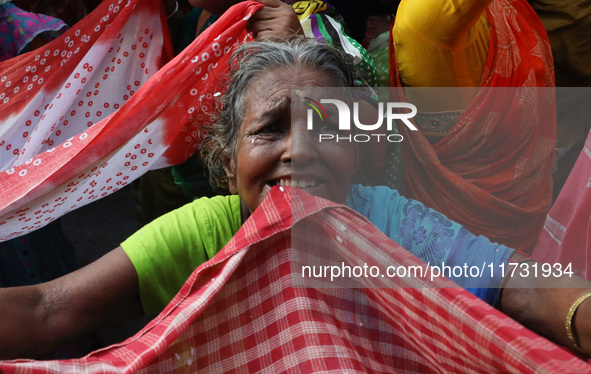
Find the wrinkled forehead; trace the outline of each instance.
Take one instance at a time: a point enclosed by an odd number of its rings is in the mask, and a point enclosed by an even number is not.
[[[354,98],[349,87],[324,87],[302,86],[294,86],[291,90],[291,105],[292,111],[300,112],[313,110],[313,112],[317,113],[322,117],[327,114],[338,114],[338,109],[341,104],[351,107],[354,101]]]
[[[278,94],[283,94],[286,92],[290,92],[293,87],[313,87],[317,88],[326,87],[339,87],[340,85],[337,80],[328,73],[321,70],[299,66],[295,67],[279,67],[268,71],[264,71],[252,78],[248,86],[247,91],[259,91],[258,94],[262,95],[261,98],[270,98]]]
[[[313,102],[328,97],[340,100],[346,102],[350,102],[350,97],[347,93],[347,88],[340,87],[336,79],[326,72],[305,67],[283,67],[264,72],[253,78],[250,82],[245,92],[247,105],[268,106],[273,106],[282,105],[286,103],[291,105],[291,110],[296,110],[300,111],[309,107],[309,101]]]
[[[274,77],[264,73],[254,78],[250,81],[245,92],[246,101],[262,105],[266,104],[269,105],[286,100],[291,101],[291,88],[294,83],[289,80],[284,79],[281,77]]]

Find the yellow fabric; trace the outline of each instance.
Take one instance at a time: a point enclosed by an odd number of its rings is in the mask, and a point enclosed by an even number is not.
[[[392,32],[401,81],[406,87],[478,87],[488,55],[490,37],[490,26],[485,9],[491,0],[478,1],[472,0],[402,0],[398,9]],[[461,110],[466,108],[473,97],[438,99],[426,99],[424,110],[433,111]]]
[[[314,14],[320,13],[326,11],[328,8],[328,4],[320,0],[312,0],[310,1],[298,1],[292,4],[292,7],[296,12],[300,21],[304,20]]]

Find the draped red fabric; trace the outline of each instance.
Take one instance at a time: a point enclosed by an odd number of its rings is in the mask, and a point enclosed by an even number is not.
[[[494,0],[487,10],[492,28],[490,47],[478,94],[455,125],[443,139],[433,145],[418,131],[410,131],[404,126],[398,127],[405,139],[402,143],[404,170],[404,195],[422,202],[460,223],[473,233],[486,236],[492,240],[527,253],[532,251],[551,203],[551,173],[556,141],[556,117],[552,55],[543,25],[526,1]],[[401,87],[401,83],[393,50],[391,45],[391,85]],[[402,94],[401,101],[406,101]]]
[[[1,373],[80,373],[254,372],[264,370],[275,372],[355,371],[384,373],[467,372],[591,372],[591,367],[563,349],[539,337],[459,288],[431,288],[421,279],[413,280],[414,289],[403,279],[391,280],[396,287],[378,287],[370,282],[362,288],[301,288],[291,287],[299,262],[290,233],[292,224],[310,225],[323,232],[326,241],[337,246],[345,258],[377,263],[385,257],[396,263],[418,264],[418,260],[391,241],[360,216],[342,206],[287,189],[274,187],[260,208],[249,219],[230,243],[213,259],[197,268],[165,310],[134,336],[124,342],[94,352],[80,359],[49,361],[21,360],[0,362]],[[105,0],[100,8],[61,38],[43,49],[0,66],[0,81],[6,89],[0,101],[1,174],[0,179],[0,229],[3,240],[34,229],[70,210],[115,191],[149,169],[183,161],[199,143],[201,126],[205,127],[231,47],[247,38],[244,28],[247,17],[260,6],[252,3],[240,4],[212,26],[183,53],[156,72],[167,56],[161,53],[167,37],[161,33],[163,17],[157,0]]]
[[[39,49],[0,64],[0,196],[0,240],[6,240],[40,228],[60,216],[118,190],[149,170],[179,163],[187,159],[198,147],[215,106],[215,98],[223,89],[222,80],[232,48],[250,37],[244,32],[247,20],[261,5],[257,3],[242,3],[233,8],[168,64],[170,44],[160,0],[106,0],[92,13],[59,38]]]
[[[559,263],[565,267],[570,266],[575,273],[589,280],[591,279],[591,254],[589,250],[591,242],[591,133],[589,133],[584,148],[581,152],[573,169],[548,215],[542,233],[531,256],[538,261],[546,263]]]
[[[36,373],[83,371],[87,373],[249,372],[306,372],[441,373],[448,372],[591,373],[591,366],[550,342],[528,330],[460,288],[435,288],[431,286],[449,286],[449,280],[433,285],[422,279],[405,279],[359,278],[362,288],[319,287],[315,288],[291,287],[296,277],[301,277],[296,264],[301,263],[301,252],[296,250],[298,238],[290,234],[292,225],[306,225],[322,232],[326,241],[337,245],[344,257],[369,262],[387,259],[399,264],[416,264],[420,261],[393,242],[362,217],[343,206],[310,196],[299,190],[274,187],[267,198],[226,247],[210,261],[197,268],[165,310],[138,333],[124,342],[92,353],[81,359],[54,361],[19,360],[0,362],[0,371]]]

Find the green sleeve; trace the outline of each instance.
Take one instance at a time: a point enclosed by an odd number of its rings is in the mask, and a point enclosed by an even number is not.
[[[217,254],[241,227],[240,201],[237,195],[231,196],[217,196],[213,198],[201,198],[161,217],[145,226],[121,244],[122,247],[132,262],[138,274],[141,300],[145,314],[159,313],[174,297],[189,276],[197,267]]]

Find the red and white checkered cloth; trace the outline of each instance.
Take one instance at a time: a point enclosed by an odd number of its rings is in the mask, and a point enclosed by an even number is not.
[[[374,288],[293,288],[291,278],[299,276],[292,265],[298,257],[291,243],[299,241],[291,234],[291,222],[318,228],[330,242],[336,241],[344,256],[359,257],[361,251],[366,262],[381,256],[388,256],[396,263],[408,263],[413,258],[357,214],[342,206],[309,196],[296,190],[274,188],[268,197],[227,246],[214,258],[197,269],[163,312],[136,335],[124,342],[92,353],[81,359],[54,361],[8,361],[0,363],[1,373],[57,373],[78,372],[93,373],[244,372],[328,372],[417,373],[436,372],[591,373],[591,367],[568,352],[523,327],[462,289],[422,287],[419,279],[419,288]],[[374,244],[372,252],[365,249],[368,243]]]

